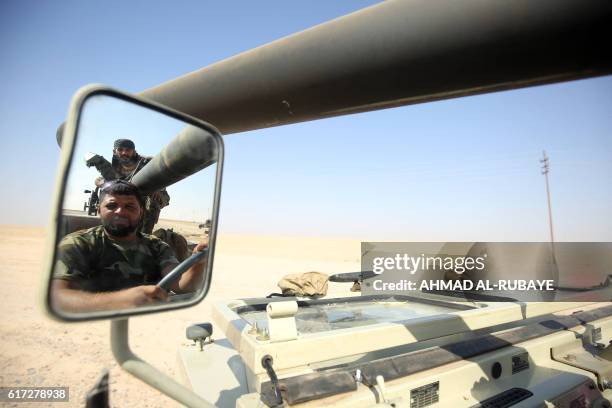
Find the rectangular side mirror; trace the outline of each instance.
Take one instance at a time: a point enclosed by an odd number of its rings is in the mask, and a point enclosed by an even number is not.
[[[102,86],[92,85],[81,89],[74,96],[65,125],[58,138],[62,149],[48,240],[44,286],[44,306],[53,318],[72,321],[123,317],[191,306],[201,301],[207,295],[211,281],[218,216],[223,158],[223,143],[220,133],[211,125],[155,103]],[[210,228],[204,231],[198,226],[210,222]]]

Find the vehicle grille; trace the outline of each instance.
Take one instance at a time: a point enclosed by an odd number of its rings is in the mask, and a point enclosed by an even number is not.
[[[534,395],[531,392],[525,389],[519,388],[512,388],[485,400],[474,406],[471,408],[507,408],[511,406]]]

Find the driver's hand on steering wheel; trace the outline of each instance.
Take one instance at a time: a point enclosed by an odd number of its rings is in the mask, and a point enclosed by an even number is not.
[[[168,295],[166,291],[154,285],[142,285],[120,291],[123,298],[128,305],[132,307],[135,307],[168,300]]]
[[[209,241],[208,236],[205,236],[200,243],[197,244],[194,248],[192,252],[192,254],[196,254],[197,252],[201,252],[205,250],[208,246]],[[199,261],[198,260],[198,264],[201,264],[205,262],[206,257],[205,257]]]

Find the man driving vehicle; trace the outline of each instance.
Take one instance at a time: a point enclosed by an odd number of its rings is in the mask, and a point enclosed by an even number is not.
[[[104,183],[100,188],[100,209],[99,214],[102,225],[70,234],[63,238],[59,245],[58,256],[53,281],[54,298],[60,308],[66,311],[88,311],[130,308],[166,300],[169,293],[155,285],[164,276],[177,266],[178,262],[173,251],[168,244],[153,236],[139,232],[138,227],[144,212],[142,195],[134,184],[119,179]],[[202,279],[205,262],[195,264],[170,286],[171,290],[177,293],[190,292],[196,290]],[[194,248],[193,253],[202,251],[208,246],[207,237]]]

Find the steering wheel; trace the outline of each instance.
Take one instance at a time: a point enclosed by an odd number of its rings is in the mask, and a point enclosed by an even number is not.
[[[191,255],[183,261],[178,265],[158,282],[156,286],[168,291],[170,290],[169,286],[175,281],[179,279],[182,275],[185,272],[192,266],[203,258],[208,255],[208,247],[203,250]]]

